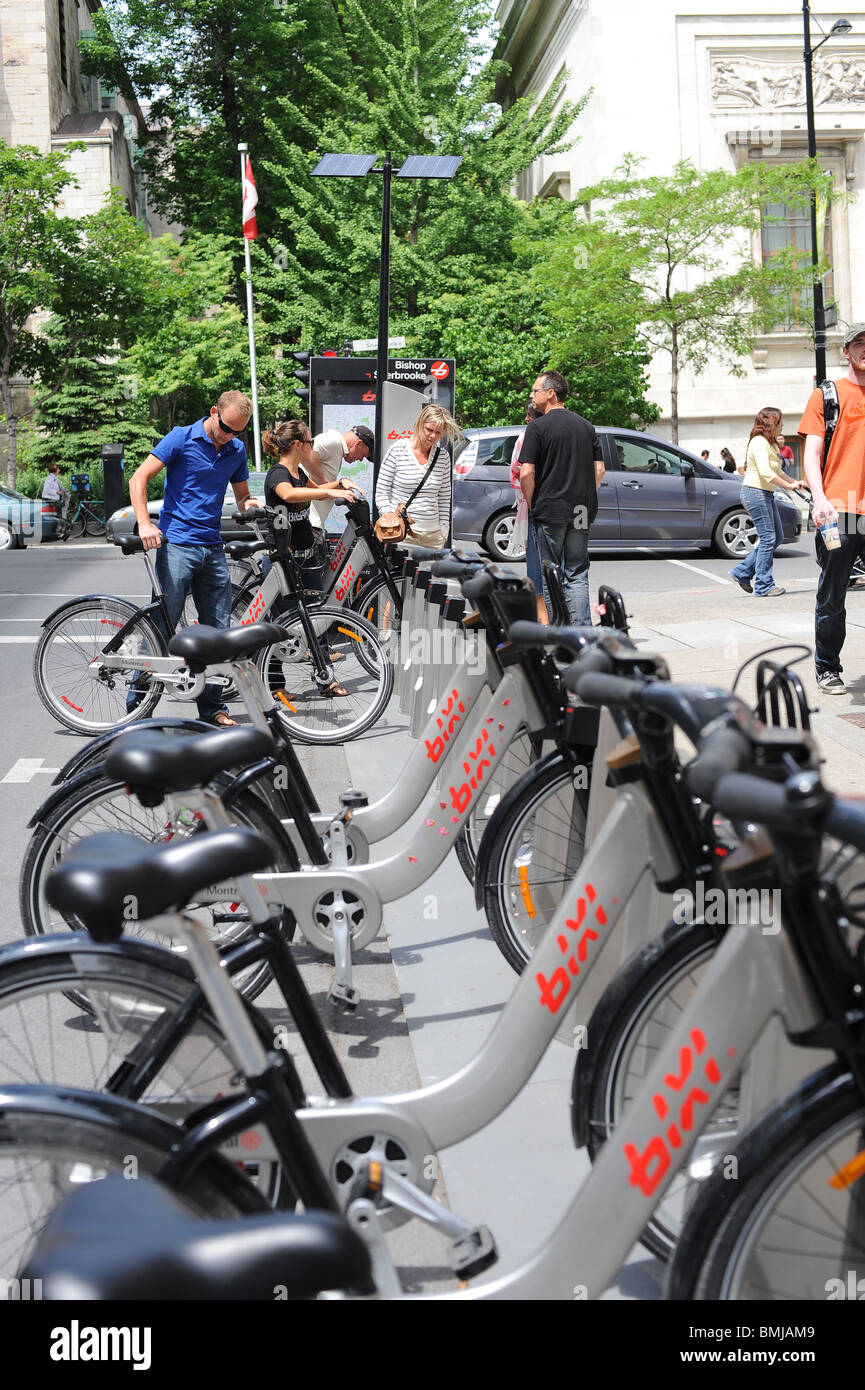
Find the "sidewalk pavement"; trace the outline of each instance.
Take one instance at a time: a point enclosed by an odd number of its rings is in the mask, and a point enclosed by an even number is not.
[[[813,708],[812,728],[824,760],[823,774],[829,788],[843,795],[865,793],[865,591],[850,590],[847,596],[847,636],[841,656],[848,693],[830,697],[817,689],[813,660],[815,579],[786,579],[779,573],[779,582],[789,586],[784,597],[768,599],[746,594],[731,582],[726,617],[718,619],[718,587],[690,588],[676,596],[668,592],[624,597],[631,620],[631,637],[643,649],[665,655],[673,680],[713,683],[730,689],[743,662],[769,648],[791,643],[809,648],[795,667]],[[744,674],[737,689],[749,703],[754,698],[755,663]],[[775,652],[772,659],[783,659],[785,653]]]

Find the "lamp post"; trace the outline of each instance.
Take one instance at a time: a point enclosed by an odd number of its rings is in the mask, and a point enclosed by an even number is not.
[[[821,41],[812,47],[810,26],[811,14],[808,0],[803,0],[804,54],[808,154],[810,159],[816,159],[817,154],[812,75],[812,61],[814,53],[832,37],[849,33],[853,27],[847,19],[839,18]],[[826,327],[822,277],[815,274],[813,285],[813,313],[816,383],[826,380]],[[817,242],[817,192],[813,186],[810,193],[810,218],[812,265],[816,271],[820,258]]]
[[[323,156],[312,172],[313,176],[353,178],[364,177],[370,172],[383,175],[377,351],[375,448],[374,453],[374,486],[377,481],[382,454],[382,431],[384,388],[387,376],[389,308],[390,232],[391,186],[394,171],[391,154],[388,150],[381,166],[376,166],[377,155],[329,153]],[[462,161],[460,156],[428,156],[410,155],[396,172],[396,177],[402,179],[432,178],[449,179],[453,177]]]

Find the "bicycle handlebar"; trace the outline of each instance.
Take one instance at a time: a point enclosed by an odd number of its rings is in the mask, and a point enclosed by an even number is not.
[[[532,646],[561,647],[576,653],[582,652],[590,642],[599,640],[599,635],[595,627],[557,627],[520,619],[511,624],[508,630],[509,639],[517,646]]]
[[[748,741],[741,731],[731,728],[724,728],[711,733],[703,742],[697,757],[691,762],[686,770],[687,783],[691,792],[702,800],[716,805],[716,790],[720,782],[739,775],[743,769],[750,765],[751,751]],[[750,779],[761,785],[777,785],[762,782],[757,778]],[[749,811],[744,818],[753,819]]]

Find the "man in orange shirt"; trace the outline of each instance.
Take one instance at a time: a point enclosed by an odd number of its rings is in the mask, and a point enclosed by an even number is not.
[[[846,634],[845,600],[852,567],[857,558],[865,555],[865,322],[853,325],[844,337],[843,352],[849,366],[847,375],[836,382],[840,411],[826,460],[823,456],[825,428],[822,392],[819,388],[812,392],[797,432],[804,437],[804,472],[812,494],[815,525],[837,520],[841,543],[840,548],[828,550],[818,530],[816,537],[816,552],[821,571],[817,592],[815,624],[815,659],[818,687],[827,694],[845,694],[840,656]]]

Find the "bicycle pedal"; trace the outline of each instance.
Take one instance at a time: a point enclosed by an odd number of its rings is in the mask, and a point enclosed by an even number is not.
[[[451,1269],[461,1280],[475,1277],[493,1265],[498,1260],[498,1254],[492,1234],[487,1227],[481,1226],[474,1229],[471,1234],[454,1242],[451,1247],[449,1261]]]
[[[358,989],[344,985],[334,982],[328,990],[328,1000],[349,1012],[355,1012],[359,1001]]]

